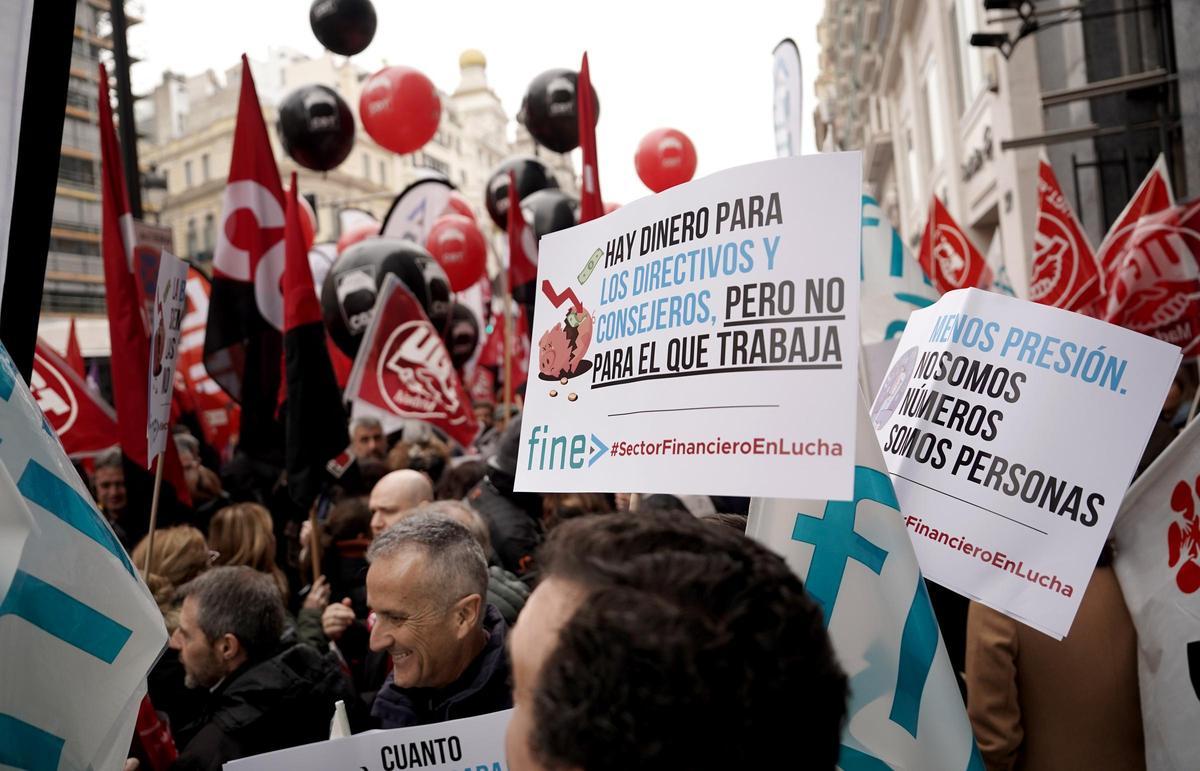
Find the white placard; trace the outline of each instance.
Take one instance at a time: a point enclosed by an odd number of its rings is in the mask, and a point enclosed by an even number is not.
[[[540,243],[538,286],[516,488],[523,491],[624,491],[845,499],[852,495],[857,386],[861,155],[847,153],[779,159],[728,170],[638,201],[591,222],[546,236]]]
[[[364,769],[368,771],[398,771],[402,769],[421,769],[425,771],[506,771],[505,752],[505,734],[513,710],[499,712],[424,726],[370,732],[260,755],[224,764],[225,771],[328,771],[332,769]]]
[[[1067,633],[1181,357],[1176,346],[1077,314],[975,289],[950,292],[932,307],[912,314],[889,371],[870,412],[922,570],[926,577],[1060,639]]]
[[[147,464],[152,466],[154,458],[164,451],[169,428],[170,409],[176,364],[179,352],[179,337],[186,305],[187,264],[164,250],[159,265],[153,307],[148,375],[147,446]]]

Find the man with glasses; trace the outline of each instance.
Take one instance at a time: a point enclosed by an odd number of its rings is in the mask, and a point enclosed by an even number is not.
[[[484,714],[509,708],[512,704],[504,642],[507,630],[499,611],[485,601],[488,583],[487,561],[480,546],[465,526],[441,516],[418,515],[400,521],[377,536],[368,551],[367,600],[376,617],[370,633],[370,649],[389,653],[393,670],[375,700],[371,713],[384,728],[423,725]]]

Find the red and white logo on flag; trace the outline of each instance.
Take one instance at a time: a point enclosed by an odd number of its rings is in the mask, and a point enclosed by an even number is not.
[[[1079,222],[1064,196],[1050,164],[1043,158],[1039,165],[1038,190],[1038,208],[1034,240],[1034,255],[1029,292],[1030,300],[1068,310],[1088,309],[1101,295],[1099,272],[1094,253]]]
[[[942,294],[956,289],[986,286],[991,285],[991,273],[984,258],[935,195],[932,200],[929,217],[922,240],[918,260],[937,291]]]
[[[389,276],[381,292],[377,312],[362,342],[347,396],[401,417],[424,421],[442,430],[462,445],[470,445],[479,431],[469,399],[443,342],[416,299],[394,276]]]

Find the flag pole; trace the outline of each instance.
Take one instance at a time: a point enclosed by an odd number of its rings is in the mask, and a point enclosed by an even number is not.
[[[315,585],[321,574],[320,556],[318,530],[317,507],[317,503],[314,502],[309,511],[310,537],[310,559],[313,575],[313,584]]]
[[[507,428],[509,423],[513,398],[512,387],[511,335],[513,331],[512,320],[512,301],[511,288],[507,286],[508,279],[506,275],[506,289],[504,300],[504,330],[503,343],[504,371],[503,414],[503,428]]]
[[[149,576],[149,569],[152,559],[162,479],[165,462],[165,452],[160,452],[157,458],[157,464],[153,489],[147,541],[147,548],[145,560],[143,566],[143,580]]]

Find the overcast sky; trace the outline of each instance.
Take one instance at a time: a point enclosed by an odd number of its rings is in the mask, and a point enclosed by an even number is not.
[[[792,37],[801,49],[805,82],[803,151],[813,152],[811,111],[815,106],[811,83],[817,72],[816,26],[825,4],[819,0],[743,0],[719,5],[658,0],[604,0],[587,3],[520,0],[512,2],[427,2],[375,0],[379,26],[373,42],[354,62],[371,71],[386,63],[420,68],[442,91],[452,92],[459,80],[458,56],[469,47],[486,53],[489,82],[511,117],[515,115],[531,78],[554,67],[578,68],[582,51],[588,51],[593,83],[601,103],[597,142],[604,199],[625,203],[649,193],[634,173],[633,156],[640,138],[655,127],[672,126],[689,135],[698,150],[698,177],[732,166],[773,158],[771,51],[782,37]],[[206,0],[202,2],[144,0],[145,21],[130,30],[130,50],[143,60],[132,68],[135,91],[145,93],[158,82],[164,69],[191,76],[210,68],[222,73],[244,53],[263,59],[269,46],[289,46],[314,56],[322,51],[309,26],[306,0]]]

